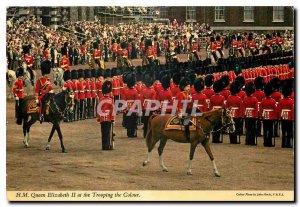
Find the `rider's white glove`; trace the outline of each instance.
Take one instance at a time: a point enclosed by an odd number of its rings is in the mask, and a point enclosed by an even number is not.
[[[115,121],[112,121],[112,125],[115,126]]]
[[[15,100],[18,101],[19,99],[19,97],[17,96],[15,96]]]
[[[182,113],[179,113],[178,116],[181,120],[182,118]]]
[[[39,103],[39,101],[40,100],[36,99],[36,103]]]

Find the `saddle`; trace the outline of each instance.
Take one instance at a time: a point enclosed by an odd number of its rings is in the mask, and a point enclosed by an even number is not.
[[[165,130],[178,130],[183,131],[185,130],[185,126],[181,124],[181,121],[179,117],[177,116],[171,116],[166,123],[164,131]],[[192,131],[196,131],[196,118],[194,117],[193,116],[191,120],[192,124],[189,126],[189,130]]]
[[[33,100],[28,100],[26,103],[26,110],[27,114],[31,114],[34,113],[39,112],[39,108],[38,104],[37,104],[35,99],[31,99]]]

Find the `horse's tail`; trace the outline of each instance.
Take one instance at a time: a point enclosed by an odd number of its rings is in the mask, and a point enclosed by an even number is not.
[[[152,139],[152,130],[151,125],[152,119],[156,117],[157,115],[154,114],[150,116],[148,122],[147,130],[146,139],[146,143],[147,147],[149,147],[151,143]]]

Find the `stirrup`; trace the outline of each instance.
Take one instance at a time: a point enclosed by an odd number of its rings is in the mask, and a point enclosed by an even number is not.
[[[40,123],[41,125],[44,121],[44,115],[43,114],[41,115],[39,121],[40,119]]]

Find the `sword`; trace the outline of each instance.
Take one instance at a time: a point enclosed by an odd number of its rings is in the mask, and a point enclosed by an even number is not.
[[[113,126],[113,122],[111,122],[111,130],[112,134],[111,132],[110,143],[110,149],[113,150],[114,148],[114,139]]]

